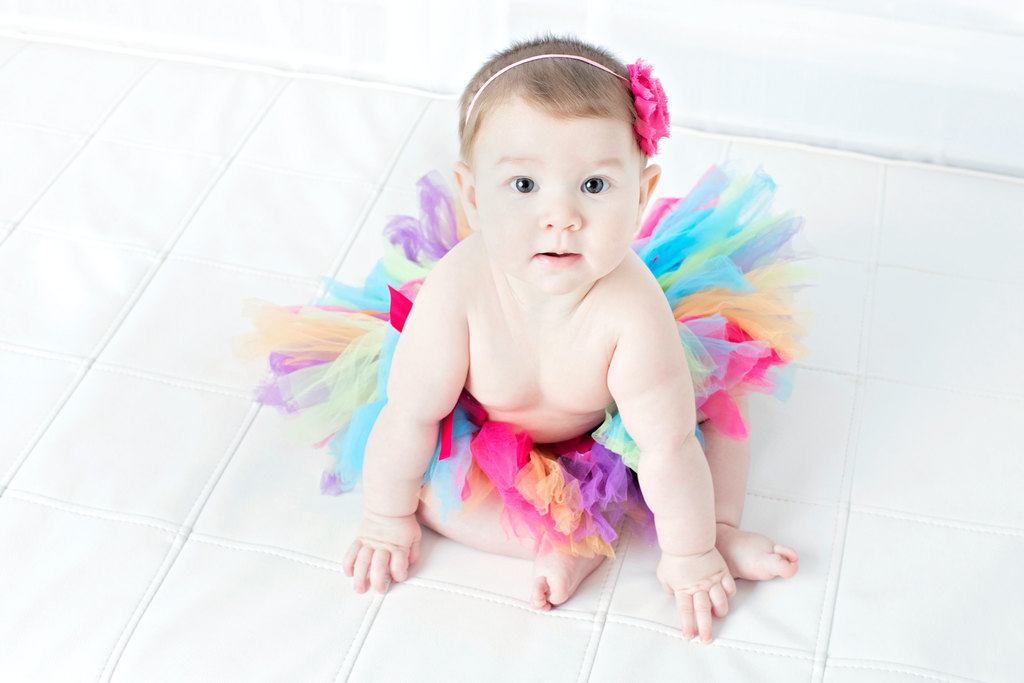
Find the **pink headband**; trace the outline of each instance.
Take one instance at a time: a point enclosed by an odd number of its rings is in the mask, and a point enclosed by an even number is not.
[[[627,66],[630,77],[629,80],[601,64],[581,56],[568,54],[542,54],[523,59],[506,66],[488,78],[473,97],[468,107],[465,120],[467,124],[476,101],[487,86],[501,74],[518,65],[538,59],[560,57],[575,59],[594,65],[621,79],[630,83],[638,118],[633,127],[640,147],[649,157],[657,153],[657,143],[660,138],[669,136],[669,114],[667,108],[667,101],[659,79],[650,75],[651,66],[643,63],[642,58],[638,58],[636,62]]]

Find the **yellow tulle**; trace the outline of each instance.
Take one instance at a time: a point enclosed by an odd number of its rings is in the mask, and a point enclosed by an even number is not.
[[[781,288],[796,277],[793,270],[786,264],[773,264],[749,271],[747,277],[755,288],[754,292],[740,293],[724,288],[711,288],[692,293],[681,299],[673,310],[675,318],[698,317],[719,314],[743,328],[753,339],[767,341],[786,362],[805,356],[807,349],[797,338],[804,336],[805,331],[793,315],[793,304],[788,301]]]
[[[279,381],[291,382],[293,396],[313,395],[317,392],[328,391],[328,398],[322,402],[309,406],[295,414],[292,423],[292,429],[302,442],[318,443],[338,431],[338,425],[347,426],[356,410],[362,406],[382,398],[378,390],[378,362],[388,323],[383,323],[351,342],[346,353],[340,356],[325,370],[314,367],[297,370]]]
[[[295,364],[310,360],[322,361],[334,359],[342,353],[352,341],[387,323],[370,315],[348,314],[344,315],[310,306],[300,306],[298,312],[294,312],[287,307],[259,299],[250,298],[243,301],[243,316],[250,318],[253,330],[234,339],[234,351],[241,357],[266,357],[272,352],[287,349]]]
[[[323,364],[298,369],[276,378],[277,389],[294,405],[302,408],[290,416],[289,428],[298,443],[320,443],[347,425],[356,409],[367,403],[378,400],[377,379],[380,352],[389,323],[367,314],[352,313],[344,315],[310,306],[301,307],[297,314],[288,308],[257,299],[246,299],[243,306],[253,323],[253,330],[234,339],[235,353],[242,357],[265,357],[274,351],[287,350],[290,364],[299,365],[305,361],[319,361]]]

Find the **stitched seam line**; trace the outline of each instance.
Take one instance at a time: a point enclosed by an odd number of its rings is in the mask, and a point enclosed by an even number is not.
[[[14,223],[10,231],[0,239],[0,249],[17,230],[22,219],[41,199],[81,154],[95,134],[112,116],[116,110],[145,77],[155,68],[157,62],[152,62],[145,68],[140,68],[137,76],[125,89],[121,95],[108,110],[92,133],[83,137],[81,145],[69,157],[64,166],[60,168]],[[6,477],[0,484],[0,497],[1,499],[8,485],[46,431],[56,418],[88,372],[89,366],[98,354],[94,354],[82,367],[74,382],[62,396],[58,403],[41,425],[24,451],[9,470]],[[110,331],[106,341],[113,335]]]
[[[824,593],[811,678],[812,683],[822,683],[826,668],[845,551],[845,545],[851,511],[852,495],[856,458],[864,412],[865,382],[863,375],[866,369],[869,341],[869,329],[878,269],[878,256],[880,252],[881,232],[885,209],[887,186],[887,166],[883,164],[879,168],[879,203],[872,234],[872,265],[862,306],[858,347],[857,367],[858,377],[855,385],[850,426],[844,460],[840,499],[836,509],[836,517],[832,547],[833,551]],[[835,578],[832,582],[833,566]]]
[[[233,456],[259,411],[261,406],[254,403],[240,425],[235,437],[197,497],[181,529],[183,535],[175,539],[160,567],[142,596],[107,656],[100,680],[109,681],[139,622],[148,608],[185,544],[194,524],[217,482]],[[233,161],[291,82],[283,80],[268,98],[261,111],[257,112],[245,133],[240,138],[234,150],[224,162],[181,223],[179,230],[169,244],[165,245],[162,258],[157,262],[137,289],[137,297],[128,301],[123,315],[116,319],[100,348],[93,356],[95,358],[127,317],[141,295],[142,291],[155,276],[178,240],[184,233],[199,209],[223,177]]]
[[[611,594],[617,586],[621,570],[632,544],[633,530],[629,528],[620,542],[621,550],[617,554],[615,565],[609,569],[605,577],[598,605],[598,609],[594,617],[594,626],[583,657],[577,677],[578,683],[590,679],[599,649],[600,643],[604,633],[611,601]],[[614,580],[610,580],[614,573]]]

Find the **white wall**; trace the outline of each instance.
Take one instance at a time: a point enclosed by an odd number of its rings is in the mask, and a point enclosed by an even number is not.
[[[636,2],[524,0],[416,3],[375,0],[89,0],[0,0],[0,33],[11,36],[28,34],[90,41],[102,45],[179,53],[406,85],[455,96],[483,59],[515,39],[546,31],[571,32],[608,47],[626,62],[643,55],[663,82],[670,101],[673,124],[705,130],[792,140],[907,159],[1024,175],[1024,2],[985,0],[903,0],[774,0],[759,2],[672,0],[643,0]]]

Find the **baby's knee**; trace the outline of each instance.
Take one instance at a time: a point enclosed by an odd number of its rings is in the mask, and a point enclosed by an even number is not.
[[[430,483],[420,488],[419,500],[415,515],[421,523],[437,532],[440,524],[439,505],[437,500],[430,488]]]
[[[500,499],[493,493],[480,501],[477,505],[463,505],[460,509],[451,511],[445,520],[441,519],[440,502],[431,492],[421,493],[421,501],[416,512],[416,516],[422,524],[439,534],[462,544],[492,553],[532,560],[536,556],[528,539],[512,538],[508,537],[500,521],[502,506]]]

